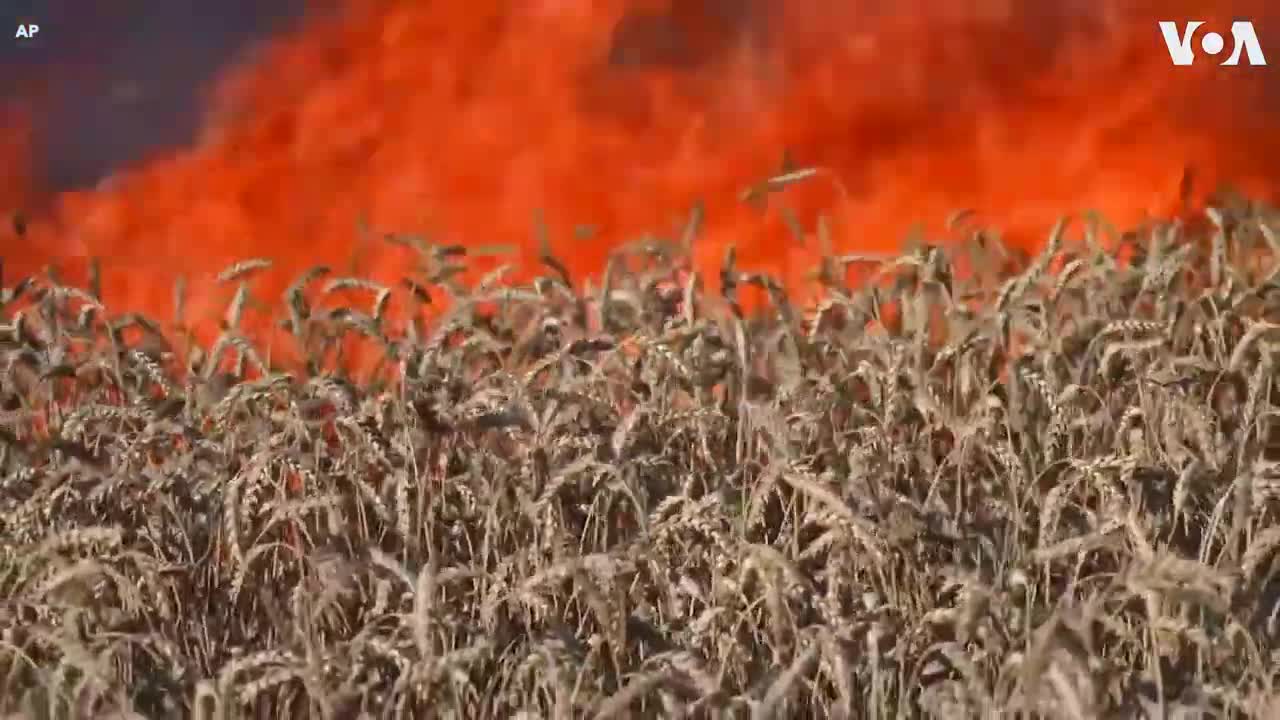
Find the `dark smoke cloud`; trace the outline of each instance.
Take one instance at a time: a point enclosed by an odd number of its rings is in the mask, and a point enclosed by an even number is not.
[[[81,0],[4,0],[0,23],[0,101],[20,101],[33,114],[37,128],[34,175],[46,190],[57,191],[91,187],[113,171],[140,162],[151,153],[191,141],[202,114],[202,95],[216,75],[254,43],[291,26],[301,18],[305,0],[114,0],[100,3]],[[19,21],[40,24],[40,43],[23,46],[11,40]]]

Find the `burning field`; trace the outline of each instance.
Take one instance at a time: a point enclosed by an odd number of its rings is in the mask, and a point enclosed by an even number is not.
[[[155,153],[91,190],[53,192],[38,180],[39,106],[2,108],[0,206],[14,218],[4,230],[0,314],[0,709],[17,717],[992,717],[1275,717],[1280,483],[1280,294],[1275,121],[1280,92],[1268,67],[1172,66],[1155,24],[1160,19],[1253,20],[1265,49],[1274,8],[1185,2],[974,2],[960,12],[924,2],[652,2],[402,3],[349,0],[255,50],[213,88],[203,132],[189,148]]]

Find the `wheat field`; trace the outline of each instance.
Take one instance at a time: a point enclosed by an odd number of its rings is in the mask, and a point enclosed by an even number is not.
[[[1095,217],[1058,227],[1038,257],[1020,257],[988,229],[955,225],[965,242],[909,248],[900,258],[826,257],[816,277],[827,286],[820,306],[790,306],[786,288],[727,259],[716,284],[688,272],[688,238],[652,238],[619,251],[603,277],[584,283],[551,257],[537,282],[512,287],[496,273],[466,287],[455,278],[465,250],[420,245],[416,272],[391,286],[315,268],[278,299],[254,295],[270,259],[246,259],[219,276],[230,298],[221,339],[198,348],[173,321],[110,311],[93,287],[64,286],[53,271],[6,285],[0,309],[0,673],[6,717],[505,718],[1275,717],[1280,594],[1273,549],[1280,545],[1280,390],[1273,381],[1280,342],[1280,238],[1270,209],[1237,200],[1192,219],[1116,233]],[[240,327],[250,315],[269,315],[309,361],[290,371]],[[360,379],[333,370],[338,346],[380,354],[384,361]],[[430,322],[391,323],[391,309],[441,308]],[[738,302],[745,287],[769,299],[753,311]],[[1108,237],[1132,250],[1122,263]]]

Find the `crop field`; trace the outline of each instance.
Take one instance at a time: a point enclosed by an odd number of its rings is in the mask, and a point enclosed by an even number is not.
[[[275,271],[268,259],[245,259],[218,277],[229,299],[219,340],[198,348],[175,320],[114,312],[93,285],[63,286],[54,272],[4,280],[0,353],[0,696],[7,717],[518,718],[1276,717],[1280,585],[1275,576],[1280,504],[1280,226],[1269,209],[1241,201],[1120,235],[1094,217],[1060,226],[1035,258],[1004,249],[996,234],[955,219],[967,242],[905,248],[900,257],[826,257],[815,276],[826,286],[820,303],[802,308],[775,279],[740,269],[730,252],[717,279],[690,274],[687,242],[653,240],[616,251],[607,272],[590,284],[547,256],[544,278],[514,287],[496,273],[465,287],[453,273],[471,260],[463,248],[420,246],[415,274],[387,287],[321,267],[296,280],[283,296],[258,297],[254,285]],[[340,352],[380,361],[347,375]],[[265,341],[291,343],[298,362],[282,362]]]

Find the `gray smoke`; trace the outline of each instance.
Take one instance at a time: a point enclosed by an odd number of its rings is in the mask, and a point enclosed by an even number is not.
[[[0,100],[18,99],[31,109],[38,127],[35,175],[46,190],[59,191],[91,187],[114,171],[142,161],[148,154],[190,142],[196,130],[203,110],[200,98],[217,74],[252,44],[299,21],[305,0],[220,0],[211,3],[204,0],[114,0],[108,3],[91,3],[80,0],[28,1],[18,13],[41,25],[41,44],[33,47],[7,47],[0,59]],[[16,21],[9,11],[5,20]]]

